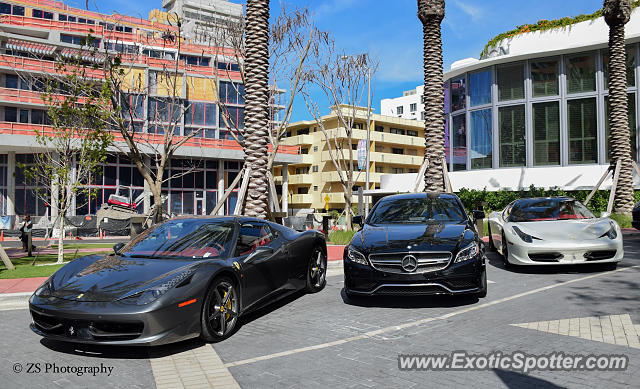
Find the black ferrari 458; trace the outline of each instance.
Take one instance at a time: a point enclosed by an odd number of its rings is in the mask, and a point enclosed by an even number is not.
[[[344,289],[347,296],[398,295],[470,294],[486,297],[487,285],[484,249],[475,227],[457,196],[450,194],[417,193],[388,196],[380,200],[371,211],[362,228],[356,233],[344,252]]]
[[[247,217],[192,217],[168,220],[146,231],[127,244],[115,245],[113,254],[105,256],[92,255],[76,259],[57,271],[30,297],[31,329],[44,337],[72,342],[129,345],[160,345],[199,336],[206,341],[219,341],[232,334],[241,315],[299,290],[318,292],[325,286],[327,261],[325,236],[314,231],[298,232],[274,223]]]

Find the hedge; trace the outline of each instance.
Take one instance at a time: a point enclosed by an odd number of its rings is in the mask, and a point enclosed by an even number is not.
[[[566,196],[572,197],[583,203],[590,191],[583,190],[577,191],[566,191],[554,188],[550,189],[537,188],[532,185],[526,190],[513,191],[504,189],[497,191],[477,190],[473,190],[462,188],[457,194],[468,212],[475,210],[482,209],[487,213],[504,209],[510,203],[515,200],[520,198]],[[610,191],[606,190],[600,190],[595,193],[587,207],[595,213],[599,213],[605,211],[607,207]],[[634,191],[635,202],[640,201],[640,191]]]

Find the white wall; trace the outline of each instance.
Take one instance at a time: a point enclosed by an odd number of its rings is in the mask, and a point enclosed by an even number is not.
[[[566,190],[588,190],[592,189],[607,169],[609,165],[585,165],[583,166],[548,167],[522,168],[506,168],[465,171],[449,173],[452,186],[454,191],[458,191],[463,188],[481,190],[485,188],[489,191],[496,191],[502,189],[518,190],[529,188],[532,184],[536,187],[555,188]],[[395,174],[393,175],[381,175],[380,191],[407,192],[411,191],[418,174]],[[601,185],[601,189],[610,189],[612,181],[611,176]],[[634,184],[636,188],[640,188],[640,180],[634,176]]]
[[[421,120],[421,114],[424,110],[424,106],[421,101],[421,97],[424,91],[424,85],[416,87],[415,94],[389,99],[381,99],[381,115],[390,116],[413,120]],[[410,104],[415,103],[417,104],[417,110],[414,112],[410,112]],[[397,113],[397,106],[403,106],[403,114],[399,115]]]

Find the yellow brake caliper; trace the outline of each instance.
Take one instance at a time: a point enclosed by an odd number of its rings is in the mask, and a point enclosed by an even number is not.
[[[232,303],[230,298],[226,305],[227,311],[231,311],[232,307]],[[230,315],[229,313],[225,313],[225,321],[227,321],[229,319]],[[228,291],[225,291],[223,296],[222,299],[224,300],[226,297],[228,293]],[[221,312],[225,312],[225,306],[221,306],[220,309]]]

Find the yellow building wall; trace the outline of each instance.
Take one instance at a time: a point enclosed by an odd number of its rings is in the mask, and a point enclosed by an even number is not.
[[[187,98],[190,100],[217,101],[217,92],[215,80],[206,78],[199,77],[195,77],[187,76]]]

